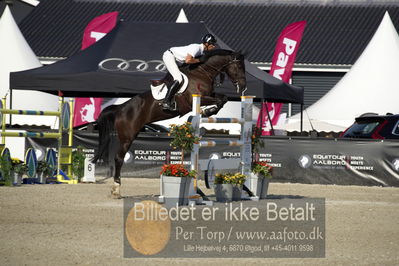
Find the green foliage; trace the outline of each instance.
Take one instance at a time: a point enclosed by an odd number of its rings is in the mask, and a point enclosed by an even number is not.
[[[52,174],[52,170],[49,165],[48,165],[46,161],[39,161],[38,164],[37,171],[38,173],[42,173],[45,175],[43,176],[50,177]]]
[[[21,176],[27,173],[28,168],[26,164],[22,161],[17,158],[12,158],[12,166],[11,170],[15,172],[16,173]]]
[[[177,148],[181,150],[182,154],[182,164],[183,162],[184,156],[184,152],[191,152],[195,143],[199,143],[197,142],[201,139],[200,138],[195,136],[194,134],[194,130],[192,126],[192,123],[188,122],[186,122],[182,125],[176,125],[174,124],[170,125],[171,129],[169,135],[173,137],[173,139],[170,144],[173,148]]]
[[[246,177],[246,176],[240,173],[219,173],[215,175],[215,179],[214,183],[217,184],[225,184],[242,185],[245,183]]]
[[[265,162],[254,162],[252,165],[252,172],[256,174],[259,174],[264,177],[272,178],[272,166],[271,166]]]
[[[252,143],[251,141],[252,147],[252,151],[256,153],[259,153],[261,148],[264,148],[264,143],[262,139],[261,141],[261,136],[262,132],[261,128],[255,127],[255,125],[252,129],[253,134],[252,135]]]
[[[6,156],[2,155],[4,156],[0,156],[0,167],[1,175],[4,181],[4,184],[9,186],[12,184],[11,179],[10,173],[12,168],[12,163],[9,158],[10,157]]]
[[[79,181],[84,175],[84,169],[85,153],[83,152],[83,148],[82,146],[78,146],[77,149],[72,152],[72,169],[73,175],[77,177]]]

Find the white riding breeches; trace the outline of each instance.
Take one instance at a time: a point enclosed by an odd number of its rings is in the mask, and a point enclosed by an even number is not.
[[[164,52],[163,57],[163,61],[167,69],[174,79],[175,80],[179,81],[180,84],[183,81],[181,72],[180,71],[176,62],[176,58],[175,57],[171,51],[168,50]]]

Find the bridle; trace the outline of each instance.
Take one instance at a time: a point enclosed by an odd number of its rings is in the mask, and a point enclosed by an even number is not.
[[[236,69],[236,71],[234,72],[238,73],[238,63],[241,63],[241,60],[240,60],[235,57],[231,60],[230,60],[228,64],[223,67],[226,67],[230,65],[230,64],[234,64],[234,65]],[[236,88],[237,93],[238,93],[240,88],[239,87],[239,82],[240,78],[233,80],[230,76],[230,78],[232,82]],[[243,89],[242,94],[243,96],[246,89],[247,88]]]
[[[232,64],[234,64],[236,68],[236,74],[238,71],[238,64],[242,61],[235,56],[232,58],[225,64],[219,69],[211,65],[207,65],[207,67],[211,68],[213,70],[218,74],[222,73],[225,68]],[[203,65],[199,65],[199,68],[202,69],[205,74],[206,74],[210,81],[213,81],[214,79],[209,73],[208,71],[204,69]],[[237,90],[237,94],[239,91],[239,79],[237,79],[233,80],[229,75],[229,77],[236,88]],[[242,91],[244,92],[246,89],[246,88]]]

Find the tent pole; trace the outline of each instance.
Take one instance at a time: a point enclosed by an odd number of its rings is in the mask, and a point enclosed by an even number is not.
[[[270,114],[268,110],[267,101],[266,102],[266,106],[265,104],[267,115],[268,115],[268,119],[271,127],[271,135],[274,136],[275,134],[274,135],[274,130],[270,116]]]
[[[13,96],[12,94],[13,90],[11,88],[10,91],[10,96],[9,100],[10,104],[9,105],[9,109],[13,109],[12,107],[13,103],[12,98],[13,100]],[[12,116],[10,113],[9,118],[9,128],[12,128]],[[7,109],[6,107],[3,108]]]
[[[260,114],[261,114],[260,127],[260,133],[263,137],[263,129],[264,127],[263,125],[264,121],[263,123],[264,118],[263,109],[263,105],[265,104],[265,100],[263,98],[262,100]]]
[[[301,104],[301,108],[300,121],[300,131],[302,134],[303,128],[303,104]]]

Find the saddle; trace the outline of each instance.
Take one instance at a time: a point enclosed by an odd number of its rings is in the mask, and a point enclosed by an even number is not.
[[[164,84],[169,88],[171,85],[173,81],[173,79],[172,77],[168,72],[163,78],[159,79],[154,79],[150,80],[151,86],[156,87],[161,85]]]
[[[168,73],[161,79],[156,79],[150,80],[150,84],[152,95],[156,100],[160,100],[164,99],[168,88],[172,85],[173,81],[174,81],[172,76]],[[188,85],[188,79],[186,75],[182,73],[183,77],[183,81],[178,90],[176,94],[180,94],[184,92],[186,89]]]

